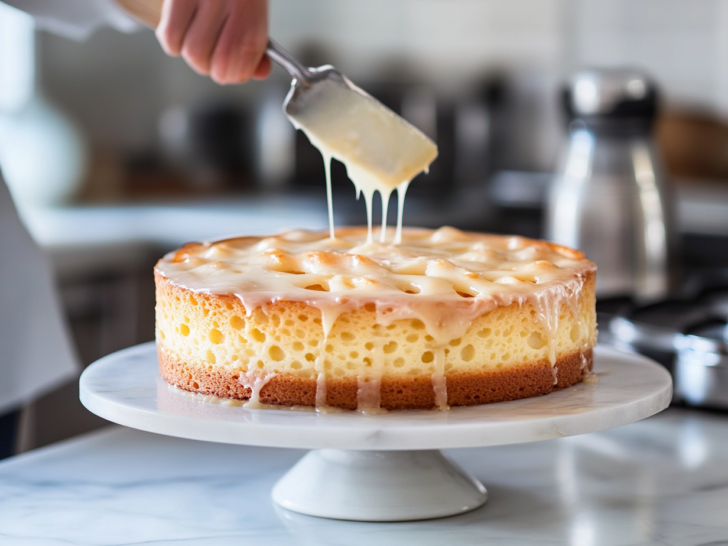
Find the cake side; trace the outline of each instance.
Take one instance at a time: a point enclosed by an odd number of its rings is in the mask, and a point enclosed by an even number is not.
[[[447,402],[449,406],[468,406],[512,400],[548,394],[581,382],[584,375],[593,369],[592,349],[587,349],[584,353],[576,352],[557,359],[559,382],[554,384],[551,364],[546,361],[476,372],[467,372],[447,375]],[[244,372],[233,367],[217,367],[180,361],[160,346],[158,352],[162,377],[170,384],[187,391],[224,398],[250,400],[253,388],[240,381]],[[437,407],[431,377],[421,374],[417,376],[384,376],[380,382],[381,407],[388,410],[433,409]],[[259,403],[286,406],[316,406],[317,380],[281,374],[271,377],[259,392]],[[358,409],[358,382],[356,378],[328,378],[325,405],[350,410]]]
[[[157,336],[163,375],[167,381],[186,390],[247,400],[256,379],[263,383],[259,393],[261,402],[288,405],[315,405],[315,394],[319,380],[319,368],[324,373],[326,405],[356,410],[362,379],[379,393],[381,406],[388,409],[427,408],[435,406],[433,376],[437,371],[438,350],[442,353],[447,404],[466,405],[520,398],[549,392],[576,383],[591,366],[591,349],[596,341],[596,316],[594,310],[594,273],[587,274],[577,295],[570,301],[562,299],[555,314],[559,321],[554,333],[545,331],[538,309],[528,300],[495,308],[475,318],[462,336],[452,339],[443,347],[428,333],[424,323],[416,318],[395,320],[384,326],[373,303],[369,302],[340,314],[326,336],[320,309],[302,302],[279,301],[255,308],[249,316],[238,296],[196,293],[175,285],[157,272]],[[555,362],[549,361],[553,342]]]
[[[332,406],[374,411],[380,408],[439,407],[518,398],[551,391],[577,382],[590,367],[591,349],[597,341],[594,291],[596,267],[577,251],[545,242],[520,237],[461,232],[452,228],[403,230],[401,244],[367,243],[363,227],[337,231],[336,240],[321,232],[293,231],[270,237],[241,237],[209,243],[192,243],[162,258],[154,269],[157,289],[157,337],[162,370],[169,382],[197,392],[273,401],[278,404]]]

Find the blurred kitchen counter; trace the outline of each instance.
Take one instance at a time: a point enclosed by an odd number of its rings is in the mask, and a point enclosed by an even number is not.
[[[714,236],[728,236],[728,180],[705,181],[689,180],[678,180],[672,185],[676,203],[678,228],[681,233]],[[515,171],[502,171],[494,176],[488,188],[488,199],[495,207],[505,210],[528,211],[542,211],[545,202],[547,186],[552,176],[550,173]]]
[[[114,264],[138,253],[141,247],[168,250],[188,242],[241,234],[256,235],[273,234],[289,228],[323,229],[328,225],[324,195],[266,194],[244,197],[187,201],[165,204],[137,204],[106,206],[90,205],[24,210],[23,218],[37,242],[49,251],[60,273],[84,267],[90,258],[98,263]],[[452,225],[466,229],[500,229],[494,223],[493,207],[539,210],[542,206],[548,174],[508,172],[496,175],[488,191],[472,190],[434,199],[408,199],[405,211],[405,224],[429,227]],[[728,183],[682,182],[675,185],[679,229],[683,233],[722,236],[728,236]],[[359,210],[355,214],[343,207],[335,206],[338,226],[344,223],[362,223],[364,217]]]
[[[728,236],[728,182],[724,181],[712,183],[692,181],[684,181],[676,185],[676,191],[678,222],[681,232],[686,233],[720,236]]]
[[[650,545],[691,546],[727,544],[728,524],[728,415],[673,408],[649,419],[620,428],[582,436],[518,445],[448,451],[449,455],[484,483],[491,497],[484,507],[460,516],[420,522],[359,523],[304,516],[275,507],[269,494],[274,483],[303,455],[302,451],[206,443],[157,435],[117,426],[0,462],[0,543],[36,546],[56,544],[261,545],[383,545],[461,545],[568,544],[576,546],[633,546]]]
[[[80,273],[96,266],[128,268],[130,264],[138,264],[140,260],[148,261],[149,250],[158,254],[178,247],[187,242],[244,234],[251,235],[271,234],[292,228],[323,229],[327,224],[326,205],[324,199],[307,196],[255,196],[247,198],[212,199],[164,204],[137,204],[106,206],[74,206],[24,210],[22,217],[37,242],[49,251],[59,276]]]

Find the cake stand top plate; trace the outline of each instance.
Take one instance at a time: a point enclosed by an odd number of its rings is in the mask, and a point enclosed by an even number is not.
[[[364,415],[354,412],[319,414],[312,411],[293,411],[286,409],[250,409],[211,403],[167,385],[160,376],[154,342],[120,351],[101,359],[86,369],[80,378],[80,397],[83,404],[92,412],[108,420],[130,427],[161,434],[206,441],[286,448],[376,450],[410,450],[476,447],[536,441],[587,433],[625,425],[650,416],[666,408],[671,400],[672,386],[670,375],[659,365],[643,357],[600,346],[596,348],[594,368],[599,378],[598,384],[581,384],[544,396],[515,401],[452,409],[444,412],[434,410],[394,411],[381,415]]]

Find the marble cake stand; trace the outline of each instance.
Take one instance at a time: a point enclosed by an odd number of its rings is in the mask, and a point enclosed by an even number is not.
[[[482,484],[442,454],[439,449],[490,446],[544,440],[592,432],[625,425],[653,415],[667,407],[672,395],[672,381],[664,368],[643,357],[598,346],[594,355],[599,384],[582,384],[543,397],[444,411],[402,411],[373,416],[350,412],[318,414],[312,411],[253,409],[226,405],[219,399],[208,400],[170,387],[159,376],[155,344],[148,343],[111,354],[88,367],[80,378],[80,400],[90,411],[110,421],[150,432],[204,441],[274,447],[312,449],[273,488],[273,499],[279,506],[305,514],[330,518],[363,521],[398,521],[436,518],[463,513],[485,504],[488,495]]]

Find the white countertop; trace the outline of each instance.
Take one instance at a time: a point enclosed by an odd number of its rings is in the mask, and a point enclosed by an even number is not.
[[[30,209],[21,210],[21,215],[32,236],[49,254],[59,275],[71,275],[109,268],[124,269],[140,263],[148,265],[152,255],[156,259],[162,252],[176,248],[187,242],[208,240],[235,235],[266,235],[290,229],[324,229],[328,224],[325,200],[302,196],[284,196],[263,196],[240,199],[178,203],[102,206],[96,205]]]
[[[450,455],[488,487],[490,499],[484,507],[462,516],[424,522],[377,524],[326,520],[296,514],[274,507],[269,494],[274,483],[302,455],[302,451],[225,445],[170,438],[116,427],[0,462],[0,544],[31,546],[144,544],[149,545],[343,545],[475,545],[568,544],[576,546],[625,545],[715,546],[728,543],[728,415],[673,409],[647,420],[607,432],[530,444],[450,451]]]
[[[59,274],[75,274],[113,267],[130,267],[137,263],[149,264],[151,251],[156,258],[159,252],[176,248],[187,242],[213,239],[233,235],[262,235],[276,233],[289,229],[325,229],[328,224],[325,199],[320,194],[262,194],[226,199],[170,202],[163,204],[96,205],[30,209],[21,211],[24,220],[35,240],[48,251]],[[678,187],[678,226],[684,233],[728,236],[728,187],[693,183]],[[410,205],[406,216],[415,225],[428,222],[422,217],[432,213]],[[462,196],[466,203],[477,204],[468,214],[482,215],[484,208],[478,205],[478,197]],[[463,208],[457,214],[466,214]]]
[[[148,243],[174,247],[187,242],[241,234],[261,235],[297,228],[322,229],[327,225],[326,200],[302,196],[263,196],[221,201],[182,202],[178,203],[101,206],[95,205],[52,208],[23,209],[22,216],[32,234],[38,243],[46,247],[77,245]]]
[[[44,247],[59,247],[149,243],[172,247],[188,242],[239,234],[262,235],[295,228],[324,229],[328,224],[325,199],[321,196],[282,194],[230,198],[226,200],[193,201],[162,204],[135,204],[107,206],[96,205],[30,209],[24,210],[22,216],[36,241]],[[678,187],[678,224],[682,232],[728,236],[728,188],[694,184]],[[410,216],[417,212],[409,210]]]

